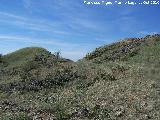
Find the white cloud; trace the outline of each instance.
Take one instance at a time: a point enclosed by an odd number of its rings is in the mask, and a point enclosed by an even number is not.
[[[36,19],[34,19],[30,18],[29,20],[29,18],[16,15],[4,12],[0,12],[0,21],[5,23],[15,25],[21,28],[22,28],[38,31],[44,31],[52,33],[59,34],[67,35],[71,34],[71,33],[67,31],[60,30],[56,29],[61,26],[61,23],[59,22],[52,22],[47,20],[41,19],[42,20]],[[13,19],[12,21],[10,20]]]
[[[49,45],[54,45],[62,47],[66,47],[70,46],[75,47],[73,46],[78,46],[78,44],[70,43],[65,43],[64,41],[60,40],[50,39],[46,39],[34,38],[23,36],[18,36],[4,35],[0,35],[0,41],[7,41],[5,40],[9,41],[13,41],[17,42],[15,41],[19,42],[30,43],[36,44]]]

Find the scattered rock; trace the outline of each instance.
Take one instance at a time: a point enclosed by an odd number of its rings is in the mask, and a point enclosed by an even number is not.
[[[143,114],[139,116],[141,117],[137,120],[148,120],[152,118],[150,116],[146,114]]]
[[[72,113],[72,115],[70,116],[75,117],[87,117],[89,113],[89,109],[87,108],[82,108],[82,109],[75,111],[77,112]]]
[[[125,110],[123,106],[119,106],[121,107],[118,107],[114,109],[115,115],[116,117],[120,117],[124,114]]]

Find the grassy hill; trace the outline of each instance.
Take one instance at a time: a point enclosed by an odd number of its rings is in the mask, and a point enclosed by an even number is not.
[[[12,66],[18,66],[25,63],[27,60],[28,59],[33,59],[34,56],[41,53],[48,53],[48,51],[46,49],[37,47],[29,47],[21,49],[9,54],[3,56],[4,61],[8,63]]]
[[[145,38],[136,38],[126,39],[122,41],[108,45],[103,46],[88,54],[81,60],[77,62],[73,62],[54,55],[41,48],[26,48],[2,57],[1,65],[5,61],[8,65],[0,67],[0,119],[5,120],[29,120],[33,119],[38,120],[47,120],[51,119],[56,120],[159,120],[160,118],[160,67],[160,34],[143,37]],[[17,64],[21,63],[20,66]],[[15,67],[10,67],[11,65]]]
[[[96,50],[91,53],[87,54],[85,58],[87,60],[91,60],[96,63],[101,63],[109,61],[115,61],[117,60],[124,61],[131,57],[135,56],[140,51],[142,47],[144,47],[148,45],[154,44],[159,42],[160,36],[159,34],[154,34],[156,35],[149,35],[144,38],[132,38],[126,39],[122,41],[108,45],[97,48],[96,49]]]

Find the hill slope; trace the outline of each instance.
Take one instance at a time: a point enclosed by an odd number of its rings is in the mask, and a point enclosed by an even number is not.
[[[8,54],[4,56],[3,57],[4,61],[8,63],[12,66],[15,66],[23,64],[28,60],[26,59],[33,59],[34,56],[42,53],[49,53],[46,49],[37,47],[27,47],[29,48],[24,48],[16,51],[12,53]]]
[[[160,38],[160,35],[158,34],[154,34],[156,35],[149,35],[143,38],[132,38],[126,39],[122,41],[108,45],[102,47],[96,48],[96,50],[91,53],[87,54],[85,58],[87,60],[91,60],[97,63],[100,63],[110,61],[121,60],[125,60],[130,57],[132,57],[137,54],[138,54],[138,53],[142,46],[145,46],[153,44],[158,42]]]
[[[28,120],[32,119],[39,120],[47,120],[51,119],[56,120],[160,120],[160,80],[160,35],[153,35],[138,39],[139,38],[129,39],[116,43],[98,48],[83,59],[75,63],[73,62],[62,62],[59,58],[55,59],[55,56],[43,54],[37,57],[33,57],[34,59],[27,61],[24,65],[14,69],[8,68],[10,72],[6,72],[6,67],[1,68],[0,77],[0,118],[3,120],[9,119],[14,120],[19,120],[23,119]]]

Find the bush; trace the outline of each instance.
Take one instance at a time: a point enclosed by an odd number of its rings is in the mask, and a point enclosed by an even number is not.
[[[4,55],[0,54],[0,68],[3,67],[7,67],[8,65],[9,64],[5,61],[4,60],[3,56]]]
[[[66,109],[63,105],[63,103],[59,103],[61,104],[58,104],[55,106],[56,110],[56,114],[55,115],[57,120],[69,120],[71,116],[69,116],[71,115],[67,113]]]
[[[37,69],[29,71],[25,71],[21,72],[20,77],[22,80],[22,81],[18,83],[18,88],[19,90],[35,91],[41,90],[43,88],[48,88],[46,89],[53,88],[54,88],[62,86],[73,80],[77,79],[79,77],[78,74],[77,70],[73,67],[75,66],[65,65],[64,66],[60,66],[56,67],[49,71],[47,72],[50,72],[44,75],[40,73],[43,72],[38,70]]]
[[[78,79],[78,74],[76,70],[75,70],[73,66],[72,66],[66,65],[68,66],[64,66],[58,67],[52,71],[52,72],[48,74],[45,80],[51,83],[52,84],[59,85],[63,85],[68,82],[76,79],[77,77]]]
[[[48,53],[43,53],[37,54],[33,60],[44,66],[48,67],[49,68],[52,66],[57,66],[61,59],[60,52],[56,52],[55,54],[51,54],[50,52]]]
[[[96,80],[94,81],[101,80],[106,80],[113,81],[117,79],[115,77],[114,74],[108,73],[105,71],[100,69],[97,73],[97,75],[94,79]]]
[[[127,68],[122,65],[116,64],[118,65],[116,65],[111,68],[112,74],[114,74],[114,76],[126,75],[125,74],[125,73],[128,68]]]
[[[2,54],[0,54],[0,62],[1,64],[3,60],[2,59]]]
[[[99,105],[94,105],[96,106],[92,108],[90,114],[89,113],[89,118],[92,119],[101,120],[99,119],[104,120],[105,119],[110,120],[111,119],[110,112],[111,114],[111,109],[103,107]]]

